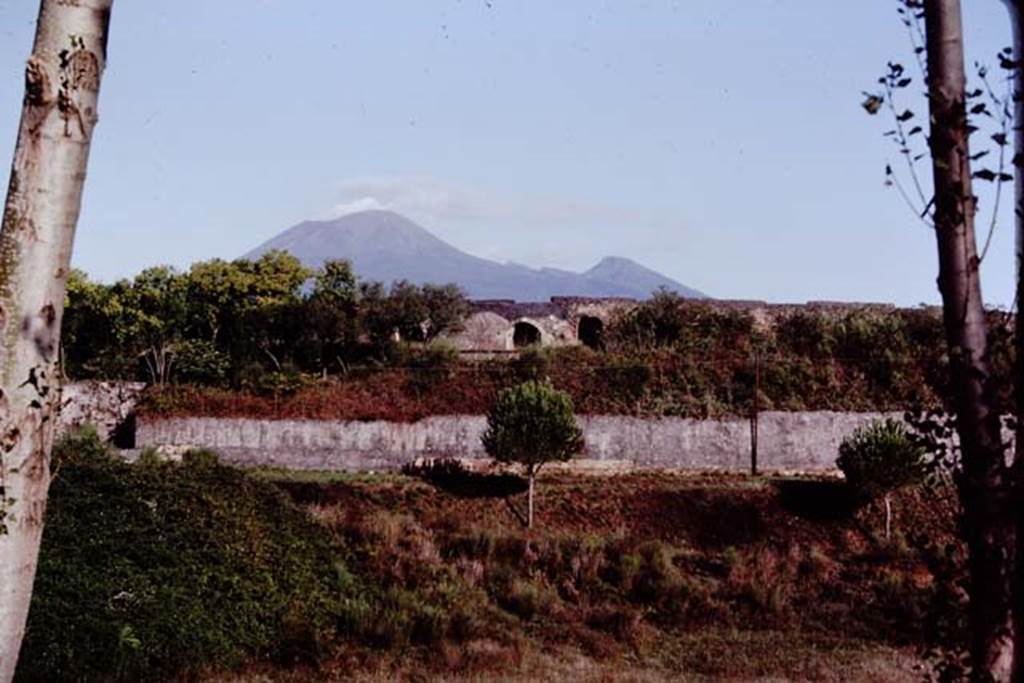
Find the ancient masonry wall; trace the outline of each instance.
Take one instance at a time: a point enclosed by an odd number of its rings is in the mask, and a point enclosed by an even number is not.
[[[137,447],[204,447],[216,450],[224,461],[239,465],[360,471],[393,470],[420,458],[453,457],[475,459],[486,458],[479,441],[486,425],[482,416],[438,416],[412,423],[305,421],[207,418],[139,419],[136,436]],[[585,436],[586,448],[584,459],[590,463],[615,463],[646,468],[748,470],[750,465],[750,424],[748,419],[700,420],[678,418],[644,419],[621,416],[581,416],[579,420]],[[855,429],[884,414],[872,413],[804,412],[800,413],[762,412],[759,424],[759,466],[765,471],[825,471],[833,469],[840,440]]]
[[[165,447],[178,451],[188,447],[207,447],[219,452],[224,461],[246,466],[274,466],[303,469],[392,470],[417,459],[445,457],[485,459],[479,439],[486,426],[483,416],[436,416],[415,423],[267,420],[212,418],[134,419],[134,409],[144,385],[135,383],[83,382],[64,386],[59,430],[65,431],[87,423],[96,426],[101,436],[124,448]],[[627,465],[645,468],[747,470],[750,465],[750,425],[748,419],[702,420],[675,418],[648,419],[623,416],[580,416],[586,442],[585,463]],[[766,471],[824,471],[833,469],[839,443],[844,436],[883,414],[823,412],[765,412],[759,419],[759,466]]]

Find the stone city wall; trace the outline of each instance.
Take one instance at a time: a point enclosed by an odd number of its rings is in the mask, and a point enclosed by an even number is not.
[[[487,424],[483,416],[436,416],[413,423],[312,421],[200,418],[139,419],[136,436],[137,447],[206,447],[218,452],[224,461],[239,465],[360,471],[394,470],[417,459],[451,457],[474,459],[486,458],[479,440]],[[750,424],[748,419],[704,420],[677,418],[645,419],[622,416],[580,416],[586,443],[585,460],[590,463],[617,463],[644,468],[746,470],[750,467]],[[820,412],[762,412],[759,424],[759,466],[764,471],[825,471],[833,469],[840,439],[857,428],[884,414]]]

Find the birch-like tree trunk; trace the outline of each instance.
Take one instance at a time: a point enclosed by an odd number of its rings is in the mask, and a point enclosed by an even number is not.
[[[1015,248],[1017,275],[1017,287],[1016,294],[1018,303],[1024,302],[1024,223],[1024,69],[1020,65],[1024,52],[1022,44],[1024,33],[1022,6],[1023,0],[1002,0],[1008,9],[1013,39],[1013,59],[1019,63],[1014,72],[1014,81],[1012,92],[1013,104],[1014,156],[1012,165],[1014,170]],[[1024,441],[1017,439],[1016,453],[1018,458],[1024,457]],[[1018,352],[1024,345],[1024,336],[1018,335],[1017,344]],[[1018,428],[1018,435],[1024,433],[1024,424]],[[1018,401],[1024,402],[1024,396],[1018,396]],[[1017,408],[1024,407],[1019,403]]]
[[[974,223],[976,204],[971,185],[961,9],[959,0],[924,0],[928,69],[928,90],[931,127],[930,141],[935,193],[935,227],[939,258],[939,287],[943,301],[945,332],[950,355],[950,378],[962,454],[963,471],[957,482],[965,516],[965,533],[969,551],[971,656],[976,680],[1010,681],[1013,674],[1014,644],[1017,632],[1015,613],[1017,513],[1013,504],[1012,472],[1006,463],[1001,441],[1000,417],[996,404],[987,351],[987,329],[980,284]]]
[[[1008,9],[1013,39],[1013,58],[1016,63],[1012,93],[1013,105],[1014,154],[1013,158],[1016,283],[1016,307],[1014,337],[1014,345],[1016,356],[1014,385],[1015,391],[1015,412],[1016,416],[1014,466],[1016,494],[1018,501],[1024,492],[1024,320],[1020,314],[1024,301],[1024,22],[1024,0],[1003,0]],[[1024,678],[1024,633],[1018,632],[1016,637],[1014,670],[1017,680]],[[1024,511],[1018,503],[1017,552],[1017,567],[1024,568]],[[1016,617],[1018,625],[1024,624],[1024,585],[1017,585],[1018,593],[1015,597]]]
[[[98,91],[106,57],[106,40],[112,0],[42,0],[33,50],[27,62],[23,109],[0,233],[0,683],[12,680],[28,614],[50,481],[49,459],[60,392],[58,372],[59,333],[73,239],[79,212],[92,131],[96,123]]]

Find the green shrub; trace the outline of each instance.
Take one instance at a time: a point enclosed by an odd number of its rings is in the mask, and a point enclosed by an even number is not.
[[[141,450],[141,451],[135,463],[141,467],[148,467],[157,466],[162,463],[165,459],[156,447],[152,446],[147,446]]]
[[[284,397],[291,396],[302,390],[315,385],[318,379],[314,376],[304,374],[293,369],[286,369],[281,371],[269,372],[260,369],[257,374],[242,380],[242,388],[261,396]]]
[[[208,449],[200,448],[187,450],[182,456],[182,465],[194,468],[215,468],[219,463],[219,456],[214,452]]]
[[[557,593],[549,587],[538,582],[522,578],[515,578],[511,582],[506,593],[498,596],[498,603],[506,610],[525,620],[530,620],[537,616],[546,615],[558,601]]]
[[[55,472],[30,616],[18,671],[20,680],[150,680],[192,675],[205,667],[229,668],[254,658],[285,660],[316,658],[334,631],[345,604],[357,589],[338,566],[318,527],[271,484],[250,478],[240,471],[221,466],[210,453],[192,453],[181,466],[147,457],[144,465],[131,465],[112,456],[91,430],[64,439],[54,449]]]
[[[640,561],[636,571],[632,577],[630,588],[630,598],[642,603],[654,603],[675,597],[682,582],[680,573],[673,563],[674,552],[671,547],[660,541],[650,541],[638,547],[636,551]]]
[[[812,358],[828,357],[834,354],[837,341],[837,326],[834,318],[810,311],[800,310],[781,316],[775,325],[775,339],[781,351]]]
[[[747,346],[754,330],[754,319],[748,312],[716,308],[700,301],[687,299],[674,292],[662,288],[652,294],[651,298],[617,317],[611,324],[607,336],[609,349],[621,351],[675,347],[692,351],[707,351],[725,347],[733,350]]]
[[[903,487],[921,482],[924,477],[924,450],[911,436],[903,424],[895,419],[874,420],[870,425],[857,429],[841,442],[837,465],[844,475],[848,484],[856,494],[870,500],[880,496],[884,497],[886,512],[886,539],[891,536],[891,493]]]
[[[445,339],[438,339],[421,348],[407,350],[408,355],[407,362],[409,369],[409,387],[415,393],[420,394],[431,390],[435,385],[452,377],[457,370],[460,360],[459,350],[449,341]]]
[[[607,379],[611,387],[615,388],[617,394],[623,398],[626,405],[639,411],[639,405],[654,375],[654,371],[649,364],[640,362],[624,362],[620,361],[613,364],[608,368]]]
[[[858,429],[842,440],[836,465],[842,470],[849,485],[866,496],[875,497],[922,480],[924,451],[911,437],[905,426],[895,419],[874,420],[870,425]]]
[[[508,364],[514,378],[519,381],[544,381],[548,376],[556,354],[549,348],[533,346],[521,351],[518,356]]]

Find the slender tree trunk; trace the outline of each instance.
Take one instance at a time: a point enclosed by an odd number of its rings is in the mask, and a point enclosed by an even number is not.
[[[534,507],[535,473],[533,469],[531,469],[528,474],[528,505],[527,524],[528,528],[532,528],[534,520]]]
[[[159,384],[157,371],[153,359],[151,358],[152,354],[147,351],[143,356],[150,379],[153,385]]]
[[[1016,500],[1020,500],[1024,485],[1024,325],[1020,313],[1024,300],[1024,66],[1021,61],[1024,57],[1024,13],[1022,9],[1022,0],[1003,0],[1008,9],[1013,38],[1013,58],[1017,63],[1014,73],[1014,82],[1012,91],[1013,107],[1014,154],[1013,158],[1016,274],[1016,305],[1014,343],[1016,361],[1014,382],[1015,396],[1014,410],[1016,415],[1014,465],[1014,495]],[[1018,583],[1014,600],[1018,629],[1014,650],[1014,676],[1016,680],[1024,679],[1024,633],[1020,633],[1020,625],[1024,623],[1024,585]],[[1018,514],[1016,566],[1024,569],[1024,509],[1017,503]]]
[[[265,346],[261,346],[261,348],[264,352],[272,361],[277,372],[281,373],[281,365],[276,356],[271,352],[269,348]]]
[[[1021,41],[1024,36],[1024,13],[1021,6],[1024,0],[1003,0],[1008,10],[1013,38],[1013,59],[1018,63],[1013,75],[1014,81],[1012,92],[1013,108],[1014,154],[1013,158],[1014,194],[1016,287],[1015,293],[1017,316],[1024,303],[1024,67],[1022,63],[1024,48]],[[1015,369],[1015,413],[1024,418],[1024,327],[1015,324],[1015,346],[1017,365]],[[1019,467],[1024,467],[1024,420],[1018,420],[1015,435],[1015,459]]]
[[[962,453],[963,470],[958,486],[965,514],[965,532],[969,550],[971,655],[976,679],[1011,680],[1016,629],[1013,606],[1016,557],[1016,526],[1008,471],[1001,443],[1000,417],[996,408],[988,361],[986,323],[980,284],[974,225],[976,202],[971,185],[961,11],[959,0],[928,0],[924,3],[929,80],[928,85],[931,128],[930,142],[935,190],[935,225],[939,259],[939,287],[943,301],[945,331],[950,355],[951,386]]]
[[[1014,173],[1015,247],[1017,274],[1017,305],[1024,304],[1024,279],[1021,274],[1024,270],[1024,70],[1019,65],[1024,55],[1022,40],[1024,36],[1022,0],[1002,0],[1008,9],[1013,38],[1013,59],[1019,63],[1014,72],[1013,101],[1014,159],[1013,163]],[[1024,457],[1024,444],[1019,441],[1016,450],[1017,458]],[[1018,336],[1018,352],[1022,346]],[[1024,426],[1017,431],[1021,434]]]
[[[97,98],[106,56],[107,31],[112,0],[42,0],[33,50],[26,67],[26,91],[0,236],[0,683],[12,680],[28,612],[42,531],[50,474],[49,456],[60,392],[57,364],[60,325],[73,238],[78,216],[92,131],[97,119]]]
[[[760,383],[760,356],[759,352],[755,351],[754,356],[754,380],[752,398],[752,407],[750,419],[750,435],[751,445],[750,458],[751,476],[758,476],[759,417],[760,407],[759,401]]]
[[[885,520],[885,536],[887,542],[891,540],[892,517],[891,494],[886,493],[884,496]]]
[[[165,359],[162,348],[154,347],[152,351],[157,384],[161,385],[165,384]]]

